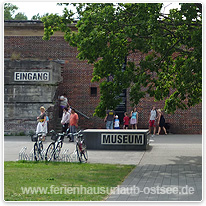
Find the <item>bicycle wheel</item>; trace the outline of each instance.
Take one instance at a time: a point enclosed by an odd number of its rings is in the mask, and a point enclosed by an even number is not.
[[[80,163],[82,162],[81,153],[81,151],[79,147],[79,144],[76,145],[77,157]]]
[[[82,146],[82,161],[87,162],[88,160],[88,155],[86,147],[86,145],[83,141]]]
[[[55,144],[53,141],[48,147],[45,155],[45,159],[46,161],[50,161],[54,158]]]
[[[36,161],[43,160],[42,154],[41,153],[43,149],[43,144],[41,143],[39,143],[39,148],[37,143],[37,141],[34,145],[34,158]]]
[[[80,163],[85,162],[87,162],[88,158],[87,150],[86,147],[85,143],[82,143],[82,145],[80,148],[79,144],[77,144],[76,149],[77,153],[77,157],[78,157]]]
[[[60,153],[62,146],[62,142],[58,142],[58,144],[57,144],[55,152],[54,157],[55,160],[59,158]]]

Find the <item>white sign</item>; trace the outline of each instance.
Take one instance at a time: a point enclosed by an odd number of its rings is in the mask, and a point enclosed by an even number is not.
[[[144,134],[113,134],[109,133],[111,134],[101,134],[101,144],[114,145],[114,144],[123,145],[144,145]]]
[[[49,72],[15,72],[14,75],[14,81],[49,81]]]

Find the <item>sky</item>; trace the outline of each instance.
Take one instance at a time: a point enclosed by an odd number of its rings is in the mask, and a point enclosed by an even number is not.
[[[51,1],[34,1],[5,1],[5,3],[11,3],[19,7],[15,14],[19,13],[20,12],[24,13],[28,18],[29,21],[33,16],[38,14],[39,12],[40,16],[41,16],[47,13],[57,13],[61,15],[64,7],[63,6],[59,6],[57,5],[58,1],[54,1],[50,0]],[[179,8],[179,3],[178,3],[174,1],[167,1],[169,2],[164,2],[165,9],[165,13],[168,13],[169,9],[174,8]],[[130,1],[128,2],[134,3],[136,2],[141,3],[141,1]],[[97,1],[90,1],[88,0],[87,3],[94,2],[99,2]],[[98,1],[101,2],[110,2],[111,4],[111,1]],[[115,2],[127,2],[125,1],[112,1]],[[81,1],[79,0],[78,3],[80,2],[84,2],[86,1]],[[148,1],[149,2],[147,3],[152,3],[152,1]],[[147,1],[142,1],[143,3],[147,2]],[[71,1],[74,3],[75,3],[75,1]],[[62,1],[65,2],[67,1]]]

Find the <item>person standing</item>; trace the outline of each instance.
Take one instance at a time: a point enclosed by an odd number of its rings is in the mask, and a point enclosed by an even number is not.
[[[76,130],[78,126],[78,122],[79,118],[78,115],[72,107],[71,111],[70,120],[70,133],[76,133]],[[74,142],[74,137],[75,136],[71,135],[71,140],[69,141]]]
[[[62,121],[61,119],[62,128],[62,132],[66,132],[67,129],[69,124],[70,118],[70,113],[69,113],[67,108],[65,107],[63,110]]]
[[[151,111],[150,110],[149,121],[149,131],[151,135],[151,129],[153,126],[153,137],[155,135],[156,131],[156,126],[155,122],[156,120],[157,114],[155,106],[154,105]]]
[[[45,108],[42,106],[41,105],[40,110],[41,114],[37,117],[38,125],[37,123],[36,134],[37,134],[41,132],[43,132],[42,137],[42,141],[44,141],[47,133],[47,121],[46,117]]]
[[[124,124],[123,129],[128,129],[129,125],[130,117],[129,119],[128,115],[126,111],[124,114],[125,115],[123,119]]]
[[[131,110],[131,115],[130,124],[132,125],[132,129],[135,129],[133,128],[137,129],[138,119],[138,114],[136,106],[133,110],[132,112]]]
[[[67,110],[68,108],[68,113],[71,114],[71,106],[68,104]]]
[[[167,134],[165,127],[165,119],[160,109],[157,110],[158,114],[158,120],[157,120],[159,128],[158,131],[157,135],[159,135],[159,134],[162,128],[164,131],[166,136]]]
[[[68,107],[68,100],[65,93],[64,94],[60,96],[59,101],[60,99],[60,103],[59,106],[60,104],[59,109],[59,118],[62,118],[63,113],[63,109],[66,107]]]
[[[115,116],[114,125],[114,129],[120,129],[120,125],[119,127],[120,123],[120,122],[118,118],[118,115]]]
[[[106,116],[104,120],[106,123],[106,129],[113,129],[114,120],[115,116],[115,114],[114,110],[107,110]]]

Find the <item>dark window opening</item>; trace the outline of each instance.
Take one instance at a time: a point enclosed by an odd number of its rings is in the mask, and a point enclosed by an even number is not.
[[[91,87],[90,93],[91,95],[91,97],[97,97],[97,87]]]

